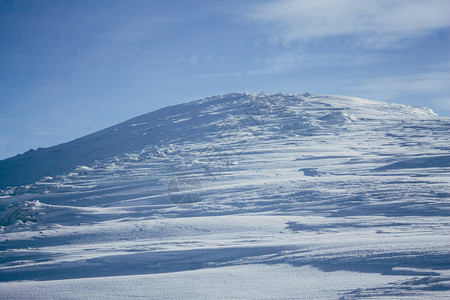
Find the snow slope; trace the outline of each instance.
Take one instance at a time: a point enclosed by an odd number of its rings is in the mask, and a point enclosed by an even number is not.
[[[342,96],[232,93],[161,109],[65,144],[29,152],[0,162],[0,298],[80,298],[142,297],[165,298],[293,298],[348,299],[364,297],[444,298],[450,296],[449,234],[450,164],[450,119],[436,116],[430,109]]]

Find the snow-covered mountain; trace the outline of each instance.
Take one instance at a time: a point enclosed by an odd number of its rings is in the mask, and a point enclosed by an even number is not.
[[[450,290],[449,246],[450,154],[450,119],[436,116],[430,109],[343,96],[233,93],[169,107],[141,116],[73,141],[52,147],[28,152],[0,162],[0,281],[0,297],[45,297],[50,290],[57,297],[85,298],[86,294],[95,297],[126,296],[192,298],[202,297],[215,298],[291,298],[426,297],[446,297]]]

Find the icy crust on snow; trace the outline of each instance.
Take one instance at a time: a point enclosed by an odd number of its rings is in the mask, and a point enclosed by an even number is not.
[[[438,117],[428,109],[342,96],[237,94],[209,98],[168,108],[142,116],[66,144],[32,152],[0,162],[1,171],[0,220],[0,298],[83,298],[87,295],[100,295],[96,288],[114,297],[233,298],[269,297],[334,299],[373,298],[436,299],[449,297],[450,187],[450,119]],[[36,179],[23,184],[11,185],[20,173]],[[32,177],[25,174],[31,170],[38,170]],[[201,281],[212,281],[213,287]],[[257,289],[265,292],[251,294]]]

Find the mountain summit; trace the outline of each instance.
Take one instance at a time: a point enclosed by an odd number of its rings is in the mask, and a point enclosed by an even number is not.
[[[185,298],[306,298],[347,299],[367,297],[446,298],[449,294],[449,268],[450,176],[449,118],[438,117],[430,109],[343,96],[232,93],[160,109],[65,144],[29,152],[0,162],[0,285],[0,298],[48,298],[45,292],[51,290],[56,298],[83,298],[78,291],[87,290],[92,298],[116,297]]]
[[[184,104],[164,108],[132,119],[73,141],[44,149],[32,150],[0,162],[0,188],[31,184],[44,177],[62,175],[81,165],[91,166],[96,162],[110,158],[138,152],[150,146],[165,147],[169,144],[180,144],[196,142],[224,143],[220,136],[225,133],[237,139],[247,134],[254,139],[258,136],[265,139],[286,137],[294,135],[301,136],[310,136],[325,130],[338,133],[350,123],[365,124],[388,121],[431,120],[436,119],[436,115],[429,109],[369,100],[352,97],[313,95],[306,93],[300,96],[281,94],[274,95],[239,93],[233,93],[222,96],[216,96]],[[237,132],[226,132],[230,125]]]

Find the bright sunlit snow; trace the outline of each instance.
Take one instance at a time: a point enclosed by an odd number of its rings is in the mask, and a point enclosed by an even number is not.
[[[196,298],[275,298],[336,299],[373,298],[436,299],[450,297],[449,221],[450,177],[450,119],[438,116],[430,109],[342,96],[233,93],[169,107],[144,115],[68,143],[28,152],[0,162],[0,299],[28,299],[69,298],[73,299],[134,297],[191,299]]]

